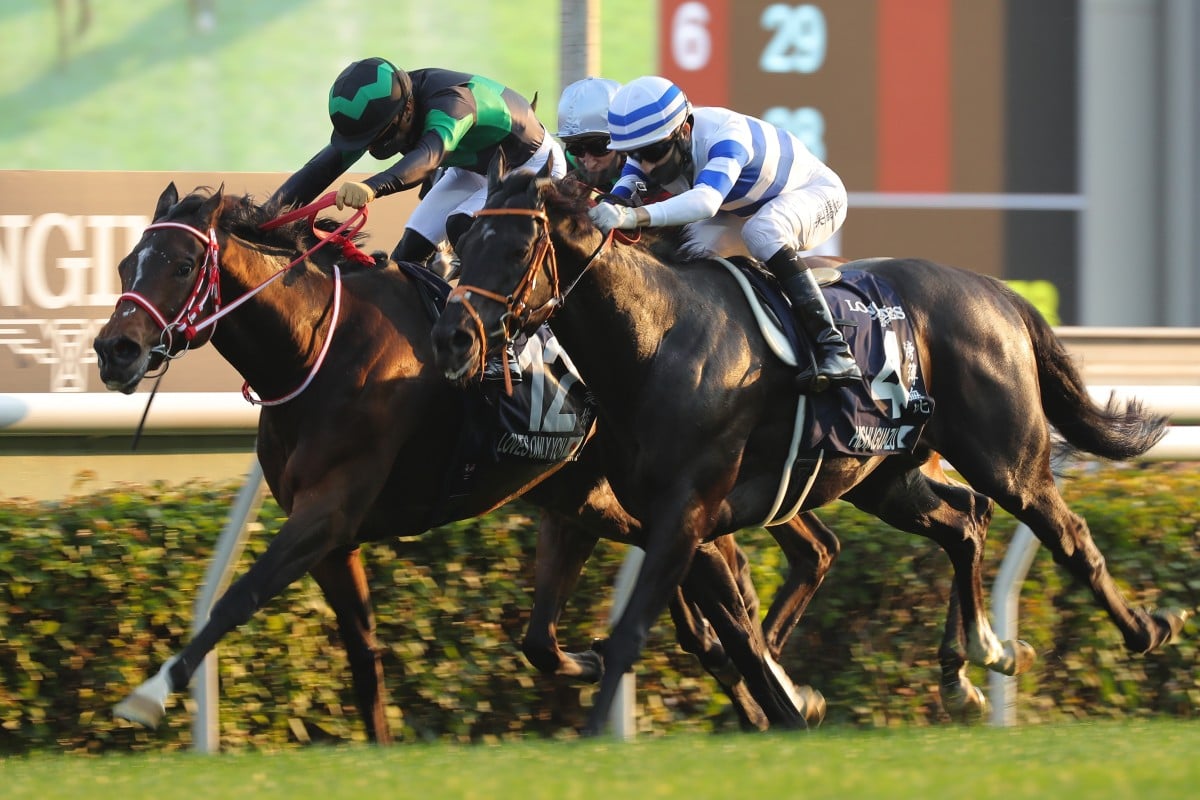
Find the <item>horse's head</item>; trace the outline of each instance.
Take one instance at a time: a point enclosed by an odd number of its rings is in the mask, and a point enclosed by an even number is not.
[[[464,384],[480,376],[488,352],[501,346],[520,330],[532,330],[547,320],[562,299],[558,255],[567,240],[596,239],[599,235],[586,216],[586,188],[572,180],[556,181],[549,177],[551,163],[538,172],[519,170],[506,174],[502,152],[494,159],[489,170],[489,193],[484,208],[475,214],[478,218],[455,245],[462,269],[458,284],[432,332],[436,364],[450,380]]]
[[[223,188],[213,192],[196,192],[180,200],[173,181],[160,195],[151,224],[130,253],[118,265],[122,291],[112,315],[94,341],[101,377],[108,389],[131,394],[146,374],[189,347],[204,344],[212,330],[196,331],[191,327],[201,313],[210,313],[220,302],[218,287],[218,250],[215,229],[223,201]]]

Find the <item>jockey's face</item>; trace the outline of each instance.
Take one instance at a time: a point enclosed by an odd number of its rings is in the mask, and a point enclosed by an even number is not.
[[[690,124],[685,122],[675,134],[668,140],[670,144],[665,153],[656,160],[650,162],[642,161],[641,166],[643,171],[651,181],[660,186],[665,186],[679,178],[691,160],[690,154],[691,132]],[[630,153],[631,157],[636,157],[637,153]]]
[[[409,141],[412,128],[413,112],[413,99],[409,97],[403,109],[369,146],[368,151],[374,158],[382,160],[390,158],[407,149],[411,149]]]
[[[580,176],[593,188],[608,188],[603,184],[611,184],[619,174],[624,161],[624,155],[607,149],[608,136],[595,136],[597,137],[582,138],[566,143],[565,149],[576,159]]]

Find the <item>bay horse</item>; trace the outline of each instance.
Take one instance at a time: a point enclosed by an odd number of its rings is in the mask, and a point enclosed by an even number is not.
[[[599,537],[642,545],[640,524],[617,504],[601,471],[603,436],[597,434],[574,463],[479,464],[471,490],[448,498],[443,491],[463,413],[462,392],[448,385],[432,365],[431,312],[425,308],[417,280],[396,265],[353,269],[337,246],[311,250],[335,223],[325,219],[261,229],[278,211],[219,191],[199,190],[181,199],[173,182],[159,196],[152,223],[119,266],[123,295],[94,343],[103,381],[110,390],[132,393],[145,376],[192,348],[210,342],[260,396],[290,400],[265,402],[260,415],[256,451],[270,490],[288,518],[262,556],[230,586],[196,636],[116,708],[119,715],[152,728],[161,721],[169,693],[186,687],[196,666],[220,639],[306,572],[314,577],[336,617],[368,738],[389,742],[372,607],[358,546],[363,542],[421,533],[439,524],[480,515],[521,494],[544,509],[538,545],[534,604],[522,650],[531,663],[543,672],[594,681],[600,678],[602,660],[596,652],[566,653],[559,646],[554,629],[567,596]],[[744,557],[732,542],[704,548],[672,609],[681,647],[694,654],[729,695],[743,725],[753,729],[823,713],[820,697],[802,690],[794,701],[790,683],[772,660],[838,552],[837,538],[813,516],[772,529],[793,564],[788,581],[777,595],[764,633],[757,619],[758,601]],[[222,297],[229,301],[218,320],[216,305]]]
[[[641,230],[642,243],[613,245],[588,219],[589,196],[577,183],[521,170],[506,174],[502,159],[490,168],[488,201],[458,245],[460,281],[433,330],[437,363],[452,382],[471,380],[485,357],[519,329],[547,321],[598,400],[599,420],[609,437],[607,472],[620,503],[645,526],[646,556],[629,603],[609,634],[604,675],[584,732],[599,733],[620,677],[638,658],[650,625],[680,583],[696,545],[761,520],[773,508],[814,509],[840,498],[901,530],[929,537],[946,551],[955,572],[945,639],[939,652],[945,681],[966,659],[1007,675],[1027,669],[1035,656],[1027,643],[999,640],[987,620],[980,569],[988,524],[995,502],[1031,528],[1060,565],[1090,589],[1134,653],[1148,652],[1173,638],[1182,627],[1186,612],[1132,608],[1115,584],[1084,520],[1066,506],[1051,474],[1052,424],[1072,447],[1111,460],[1143,454],[1164,435],[1168,421],[1134,401],[1097,406],[1053,330],[1030,304],[992,277],[917,259],[873,259],[853,264],[892,287],[909,319],[933,411],[911,450],[866,457],[825,452],[812,476],[789,485],[782,506],[772,505],[786,461],[797,399],[796,372],[770,350],[728,270],[712,257],[685,258],[652,231]],[[969,485],[923,473],[937,453],[942,455]],[[854,321],[868,323],[866,308]],[[853,308],[834,311],[855,318]]]

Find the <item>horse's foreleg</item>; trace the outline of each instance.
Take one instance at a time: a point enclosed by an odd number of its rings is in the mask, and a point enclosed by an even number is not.
[[[208,620],[187,645],[167,661],[155,676],[145,682],[115,708],[116,715],[147,727],[157,727],[165,713],[165,702],[171,693],[185,688],[200,663],[226,633],[247,621],[259,608],[293,582],[304,576],[328,551],[341,544],[334,528],[343,533],[357,528],[357,519],[349,522],[339,513],[318,512],[302,513],[294,511],[262,555],[243,576],[236,580],[214,606]]]
[[[564,518],[544,511],[541,521],[536,551],[534,600],[530,618],[522,645],[522,652],[534,667],[544,674],[559,675],[593,683],[599,680],[603,670],[600,656],[593,650],[577,654],[567,653],[560,648],[555,631],[563,608],[598,540]]]
[[[764,636],[771,658],[778,660],[785,644],[840,552],[840,543],[835,534],[811,512],[803,512],[785,524],[767,528],[784,553],[790,567],[785,580],[775,594],[763,625]]]
[[[704,668],[716,681],[731,702],[743,730],[766,730],[770,722],[759,704],[753,699],[745,680],[726,652],[711,625],[700,612],[698,607],[684,596],[683,589],[678,589],[669,606],[676,633],[677,642],[684,651],[693,654]]]
[[[387,720],[382,661],[375,634],[375,623],[366,576],[359,548],[334,550],[316,563],[310,571],[337,619],[340,637],[347,654],[356,700],[369,740],[381,744],[391,744],[392,736]]]
[[[696,534],[695,525],[686,527],[678,522],[679,516],[672,522],[669,514],[663,514],[660,509],[667,504],[660,500],[659,517],[669,521],[645,524],[646,538],[645,557],[625,607],[605,646],[605,669],[587,721],[582,733],[586,735],[598,735],[604,730],[623,675],[631,668],[640,655],[652,626],[665,609],[687,572],[701,537]]]
[[[756,618],[750,616],[743,599],[747,591],[748,568],[740,551],[729,537],[700,546],[681,586],[687,600],[696,605],[715,630],[726,653],[744,679],[748,690],[771,723],[792,727],[806,727],[810,713],[819,721],[824,712],[823,698],[808,688],[798,689],[769,654]],[[755,603],[758,598],[751,583],[748,590]]]

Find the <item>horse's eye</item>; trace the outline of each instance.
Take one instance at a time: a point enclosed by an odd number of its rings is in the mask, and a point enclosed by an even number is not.
[[[181,263],[177,268],[177,277],[186,277],[192,272],[195,266],[195,261],[188,260]]]

